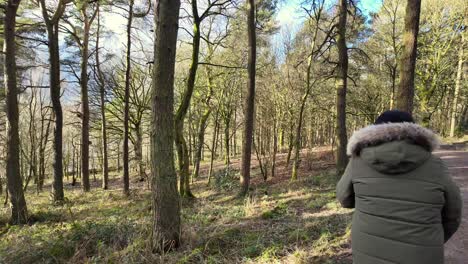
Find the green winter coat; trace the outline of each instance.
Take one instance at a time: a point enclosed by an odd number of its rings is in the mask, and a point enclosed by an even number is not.
[[[409,123],[393,123],[389,124],[373,125],[355,132],[348,143],[348,154],[352,159],[337,186],[337,198],[345,208],[355,208],[352,223],[352,232],[351,239],[354,264],[387,264],[391,263],[410,264],[444,264],[444,244],[456,231],[460,223],[462,204],[459,189],[452,180],[444,163],[431,153],[438,145],[438,139],[432,132],[418,125]]]

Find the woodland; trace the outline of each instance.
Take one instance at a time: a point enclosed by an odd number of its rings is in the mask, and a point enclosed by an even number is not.
[[[467,45],[468,3],[462,0],[133,0],[0,0],[0,44],[3,48],[0,61],[0,263],[352,263],[349,238],[352,210],[341,208],[335,197],[335,187],[348,162],[346,151],[347,140],[354,131],[370,124],[385,110],[398,109],[410,112],[420,124],[435,131],[446,142],[468,141],[468,118]]]

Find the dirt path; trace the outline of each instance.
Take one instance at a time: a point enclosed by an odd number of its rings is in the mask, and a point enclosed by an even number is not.
[[[468,152],[462,151],[443,150],[436,153],[438,155],[445,161],[448,166],[453,178],[460,188],[463,201],[463,216],[461,225],[457,233],[445,245],[445,255],[446,264],[458,264],[467,263],[468,259]]]

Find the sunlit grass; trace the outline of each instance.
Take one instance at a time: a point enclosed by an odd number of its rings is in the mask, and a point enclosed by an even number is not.
[[[130,198],[125,197],[117,186],[106,191],[96,188],[87,194],[76,188],[66,187],[67,202],[62,206],[51,205],[48,192],[37,194],[32,190],[28,191],[27,198],[30,213],[35,222],[26,226],[9,226],[3,223],[0,227],[0,263],[270,263],[350,263],[348,239],[349,233],[350,211],[342,208],[337,204],[334,191],[335,177],[331,171],[323,171],[318,174],[302,177],[296,182],[289,182],[287,175],[284,181],[259,183],[248,198],[242,199],[237,198],[237,173],[208,186],[205,178],[201,178],[193,184],[196,201],[184,203],[182,214],[183,226],[182,233],[183,247],[164,256],[152,254],[148,247],[151,234],[151,211],[150,192],[145,187],[145,183],[133,188]],[[2,208],[2,217],[6,218],[7,208]]]

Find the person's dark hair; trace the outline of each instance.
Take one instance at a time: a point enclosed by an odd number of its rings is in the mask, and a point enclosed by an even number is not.
[[[415,123],[415,122],[412,116],[407,112],[402,111],[398,110],[390,110],[383,112],[376,120],[374,124],[379,125],[377,124],[394,123],[401,123],[405,122],[410,123]]]

